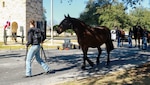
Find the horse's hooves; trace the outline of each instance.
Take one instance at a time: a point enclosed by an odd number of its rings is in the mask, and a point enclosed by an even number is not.
[[[94,67],[95,65],[96,64],[91,64],[91,67]]]
[[[98,67],[98,63],[96,66],[95,64],[92,68],[92,69],[96,69]]]
[[[97,61],[96,64],[99,65],[99,61]]]
[[[94,67],[95,64],[92,62],[89,63],[91,67]]]
[[[106,65],[109,66],[110,64],[108,61]]]
[[[86,70],[85,66],[82,66],[81,68],[82,70]]]

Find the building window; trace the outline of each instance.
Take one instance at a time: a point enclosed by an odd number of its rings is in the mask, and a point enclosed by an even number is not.
[[[4,8],[5,6],[5,2],[3,0],[2,5]]]

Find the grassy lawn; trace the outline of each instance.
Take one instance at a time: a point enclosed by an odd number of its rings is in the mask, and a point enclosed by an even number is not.
[[[78,80],[72,81],[59,84],[57,85],[150,85],[150,62],[148,63],[147,63],[138,67],[129,69],[130,70],[123,70],[111,73],[104,75],[102,75],[98,77],[94,77]]]
[[[23,46],[20,42],[20,44],[16,44],[13,42],[14,43],[9,42],[9,45],[4,45],[4,43],[2,42],[0,42],[0,50],[17,50],[26,49],[25,44]],[[43,47],[45,49],[57,49],[58,45],[61,49],[62,48],[62,44],[65,42],[62,40],[54,40],[53,44],[55,45],[49,45],[51,44],[50,40],[48,41],[45,40],[45,44],[44,42]],[[71,43],[77,43],[77,40],[71,40]],[[10,43],[11,43],[11,44],[10,45]]]
[[[17,50],[26,49],[26,46],[24,45],[19,44],[17,45],[13,44],[15,45],[4,45],[4,43],[2,42],[0,42],[0,50]],[[53,45],[43,45],[43,48],[46,49],[57,49],[57,46]]]
[[[2,42],[0,42],[0,50],[10,50],[15,49],[13,50],[25,49],[25,46],[23,45],[4,45],[4,43]]]
[[[43,44],[43,48],[46,49],[57,49],[57,46],[61,46],[59,47],[62,48],[62,44],[64,43],[64,39],[66,38],[63,37],[55,37],[54,42],[53,40],[54,45],[50,45],[51,42],[50,39],[48,39],[44,41],[46,43]],[[13,42],[11,41],[8,42],[9,45],[4,45],[4,43],[2,42],[0,42],[0,50],[15,50],[26,49],[25,45],[22,45],[20,40],[19,43],[15,44],[13,40]],[[76,36],[75,39],[71,39],[71,43],[77,43]],[[24,42],[25,44],[27,43],[25,42]]]

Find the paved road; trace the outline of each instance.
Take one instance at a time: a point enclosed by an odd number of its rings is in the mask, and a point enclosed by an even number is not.
[[[25,67],[25,63],[24,59],[25,55],[25,50],[21,50],[11,51],[12,50],[6,51],[0,51],[0,77],[1,75],[0,81],[0,85],[51,85],[62,82],[66,81],[79,79],[87,77],[102,75],[106,74],[107,73],[121,69],[126,69],[130,67],[136,66],[143,63],[150,61],[150,55],[149,50],[145,52],[137,48],[127,48],[126,42],[123,47],[114,49],[111,53],[111,62],[109,67],[105,65],[106,63],[106,52],[104,48],[104,46],[102,46],[103,49],[102,54],[100,58],[100,65],[94,68],[95,69],[91,69],[90,70],[90,66],[87,66],[88,69],[89,67],[89,70],[82,71],[80,68],[82,64],[82,54],[81,50],[77,49],[73,50],[63,50],[49,49],[45,49],[46,57],[47,55],[48,60],[47,64],[53,69],[55,70],[55,73],[47,75],[44,75],[43,73],[44,71],[40,66],[34,59],[34,61],[32,65],[33,66],[32,69],[34,77],[28,78],[24,78],[25,70],[24,65]],[[88,53],[88,57],[95,62],[97,54],[97,49],[93,49],[91,47]],[[114,44],[116,43],[115,41]]]

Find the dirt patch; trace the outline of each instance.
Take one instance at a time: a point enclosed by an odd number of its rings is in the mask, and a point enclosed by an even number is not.
[[[102,75],[98,77],[87,78],[85,79],[78,80],[67,82],[60,84],[57,85],[149,85],[150,83],[150,62],[147,63],[142,65],[141,65],[135,68],[132,68],[128,70],[122,70],[115,72],[110,73],[105,75]]]

